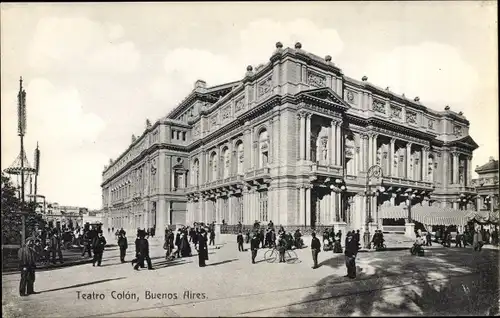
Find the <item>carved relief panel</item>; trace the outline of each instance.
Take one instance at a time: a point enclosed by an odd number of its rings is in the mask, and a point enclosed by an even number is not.
[[[222,121],[224,122],[230,120],[231,116],[231,105],[228,105],[221,109],[222,117]]]
[[[318,73],[310,71],[308,71],[307,78],[307,84],[311,86],[320,88],[321,87],[325,87],[326,85],[326,77]]]
[[[215,114],[210,117],[210,130],[216,129],[219,124],[219,121],[218,114]]]
[[[272,78],[270,75],[269,77],[261,81],[258,85],[258,96],[261,97],[270,93],[272,89]]]
[[[380,100],[374,99],[373,101],[372,108],[373,106],[373,111],[376,112],[384,114],[386,114],[385,102]]]
[[[245,99],[243,98],[239,98],[235,103],[235,113],[239,113],[239,112],[244,110],[245,108]]]
[[[345,91],[346,101],[351,104],[355,104],[357,103],[357,99],[358,95],[357,93],[350,90],[347,90]]]
[[[402,115],[402,111],[401,107],[395,106],[396,105],[391,105],[391,118],[401,119]]]
[[[455,125],[453,129],[453,134],[457,137],[458,137],[462,136],[463,132],[462,131],[462,127],[457,125]]]
[[[415,112],[411,111],[407,111],[406,116],[406,122],[412,124],[417,124],[417,114]]]

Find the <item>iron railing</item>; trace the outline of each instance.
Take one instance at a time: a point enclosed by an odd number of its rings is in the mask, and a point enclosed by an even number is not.
[[[317,225],[313,227],[309,226],[287,225],[289,226],[283,226],[286,232],[294,232],[299,228],[303,236],[304,235],[310,235],[314,231],[317,235],[321,235],[325,229],[331,230],[331,228],[335,226],[331,225]],[[221,234],[238,234],[241,229],[243,234],[249,232],[254,232],[254,225],[232,225],[226,224],[221,226]],[[260,226],[259,230],[267,230],[267,224]],[[279,225],[275,225],[274,228],[276,232],[279,231],[280,227]],[[335,232],[337,232],[339,228],[334,228]],[[341,233],[344,235],[346,233]]]

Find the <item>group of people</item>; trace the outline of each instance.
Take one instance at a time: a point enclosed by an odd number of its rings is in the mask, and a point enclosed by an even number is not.
[[[215,245],[215,222],[208,224],[196,222],[191,226],[185,226],[177,230],[176,235],[171,229],[166,228],[163,248],[166,250],[166,259],[173,258],[191,257],[192,255],[191,243],[198,253],[199,267],[205,267],[208,259],[208,245]]]
[[[349,231],[346,236],[344,248],[345,262],[347,269],[347,273],[346,277],[352,278],[356,278],[356,265],[355,261],[360,247],[360,235],[358,230],[357,232],[353,231]],[[312,234],[311,247],[313,263],[313,269],[318,268],[318,255],[321,250],[321,245],[320,240],[316,237],[316,233],[314,231]],[[340,245],[341,232],[339,236],[334,236],[335,241]],[[333,227],[331,232],[327,231],[323,233],[324,236],[333,232]],[[325,241],[329,241],[326,238]]]

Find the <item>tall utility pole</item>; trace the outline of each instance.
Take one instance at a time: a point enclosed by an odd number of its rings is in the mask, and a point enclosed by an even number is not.
[[[26,93],[23,88],[22,84],[23,80],[20,76],[20,86],[18,96],[18,135],[20,138],[20,157],[21,163],[20,161],[21,171],[21,201],[24,207],[25,197],[24,193],[25,189],[24,168],[24,156],[25,158],[24,149],[24,137],[26,129]]]
[[[37,141],[37,146],[35,150],[34,157],[35,178],[34,187],[34,201],[36,207],[37,199],[37,183],[40,165],[40,152],[38,144],[38,142]]]

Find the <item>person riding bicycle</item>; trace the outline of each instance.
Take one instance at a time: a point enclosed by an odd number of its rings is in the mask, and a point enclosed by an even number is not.
[[[287,246],[287,242],[285,237],[285,233],[282,233],[279,238],[278,243],[278,248],[277,248],[279,252],[279,261],[280,263],[285,262],[285,253]]]
[[[301,248],[303,247],[303,240],[301,239],[302,235],[302,232],[301,234],[300,229],[297,229],[294,234],[295,247],[300,249]]]

